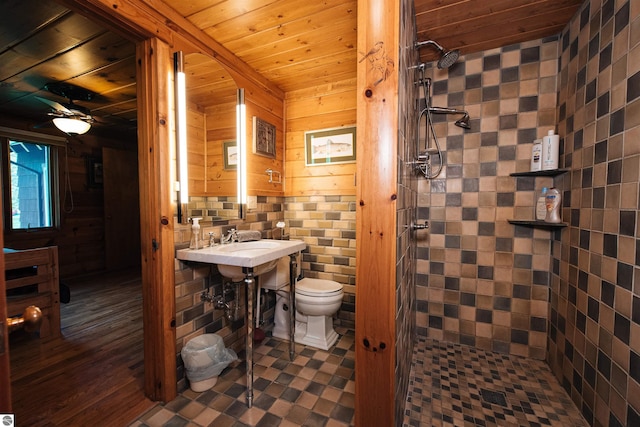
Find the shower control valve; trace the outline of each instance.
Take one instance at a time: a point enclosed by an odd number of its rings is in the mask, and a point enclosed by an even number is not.
[[[424,224],[413,223],[411,224],[411,228],[414,230],[421,230],[428,229],[429,227],[428,221],[427,223],[426,220]]]

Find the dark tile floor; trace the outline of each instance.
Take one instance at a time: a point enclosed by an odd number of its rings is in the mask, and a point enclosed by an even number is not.
[[[354,426],[355,387],[354,372],[355,351],[353,330],[335,328],[340,335],[338,343],[329,352],[298,345],[295,361],[289,361],[288,343],[268,337],[255,349],[254,390],[254,405],[250,409],[246,407],[244,363],[227,368],[211,390],[201,393],[186,390],[170,403],[156,406],[129,426],[134,427],[188,427],[211,426],[220,427],[271,426]],[[412,371],[403,427],[458,426],[588,426],[544,362],[489,352],[462,345],[443,343],[419,337],[414,350]]]
[[[353,330],[335,327],[341,338],[328,352],[296,344],[296,356],[293,362],[289,360],[288,343],[268,336],[254,351],[254,405],[247,409],[245,395],[245,375],[244,362],[226,369],[211,390],[199,393],[188,390],[180,394],[177,398],[165,405],[157,405],[129,426],[134,427],[161,427],[198,426],[233,427],[256,426],[262,427],[283,426],[349,426],[354,424],[355,388],[355,374],[354,370],[355,352]]]
[[[419,337],[414,348],[409,394],[405,408],[404,427],[431,426],[584,426],[588,425],[566,393],[561,387],[545,362],[536,360],[490,352],[463,345],[444,343]]]

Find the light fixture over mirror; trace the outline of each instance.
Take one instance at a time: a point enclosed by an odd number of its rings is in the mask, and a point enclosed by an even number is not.
[[[237,193],[238,157],[238,131],[237,116],[238,88],[230,73],[211,56],[195,52],[184,55],[184,72],[186,80],[186,93],[188,166],[188,205],[184,204],[184,221],[190,217],[202,217],[205,224],[209,221],[220,221],[237,220],[239,216],[239,197]]]
[[[239,213],[239,217],[243,219],[246,217],[247,201],[247,152],[246,129],[246,108],[243,88],[239,88],[237,92],[236,119],[237,130],[236,130],[238,154],[237,175],[237,193]]]
[[[184,70],[184,59],[182,51],[174,53],[174,65],[175,119],[177,149],[176,153],[177,161],[177,178],[178,176],[177,189],[178,202],[177,211],[178,223],[188,223],[187,206],[189,199],[188,176],[187,123],[186,86],[186,82]]]

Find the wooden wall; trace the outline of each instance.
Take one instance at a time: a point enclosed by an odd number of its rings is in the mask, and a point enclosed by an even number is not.
[[[4,246],[19,249],[27,249],[45,246],[58,246],[60,274],[61,278],[76,276],[103,270],[105,266],[104,217],[103,189],[98,187],[89,186],[87,167],[88,158],[101,159],[103,146],[119,149],[136,151],[137,147],[136,140],[112,140],[105,138],[97,138],[90,130],[87,134],[68,138],[67,151],[68,159],[65,161],[65,150],[60,148],[58,161],[61,227],[55,230],[10,233],[4,230]],[[0,126],[33,131],[29,124],[4,118],[0,122]],[[65,163],[68,165],[70,188],[65,201]],[[55,130],[43,129],[42,132],[61,137],[61,133]]]
[[[247,113],[247,142],[248,146],[247,153],[247,195],[252,196],[282,196],[284,192],[284,155],[285,151],[284,132],[284,114],[282,105],[274,104],[254,93],[247,93],[246,97]],[[254,146],[254,139],[253,116],[276,126],[276,158],[267,157],[255,153]],[[269,183],[269,176],[265,173],[268,168],[282,173],[282,184]]]
[[[224,170],[223,143],[229,141],[236,141],[236,104],[222,104],[204,109],[194,104],[189,105],[188,123],[189,196],[235,196],[237,191],[236,184],[236,170]],[[284,184],[268,183],[268,176],[265,171],[270,168],[281,172],[284,183],[283,160],[285,153],[282,106],[269,104],[265,106],[257,104],[262,101],[246,94],[247,126],[247,179],[248,196],[282,196],[284,192]],[[254,136],[253,121],[254,116],[276,126],[276,158],[271,158],[255,153],[253,140]]]
[[[205,115],[203,110],[194,104],[189,104],[187,110],[187,158],[188,168],[189,194],[197,196],[206,195],[206,190],[205,182],[206,146]]]
[[[355,182],[355,175],[356,167],[355,163],[351,163],[305,167],[304,132],[330,128],[355,126],[356,120],[356,79],[348,79],[303,90],[285,93],[286,113],[286,162],[285,167],[286,185],[285,196],[316,195],[355,195],[356,191]]]
[[[205,190],[206,194],[218,196],[236,196],[237,188],[236,183],[237,169],[225,169],[224,154],[224,143],[229,142],[235,142],[237,145],[236,130],[236,102],[206,108],[205,113],[206,140],[205,155],[206,155]]]

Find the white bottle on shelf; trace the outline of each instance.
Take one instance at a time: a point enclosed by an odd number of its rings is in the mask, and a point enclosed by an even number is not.
[[[549,130],[547,136],[543,137],[542,144],[542,170],[551,170],[558,169],[559,165],[559,135],[555,134],[553,130]]]
[[[532,148],[531,164],[530,171],[540,171],[542,168],[542,139],[534,140]]]
[[[546,206],[546,201],[545,199],[547,191],[547,187],[543,187],[540,195],[537,199],[536,208],[536,212],[535,210],[536,215],[535,219],[539,221],[545,221],[547,213]]]

